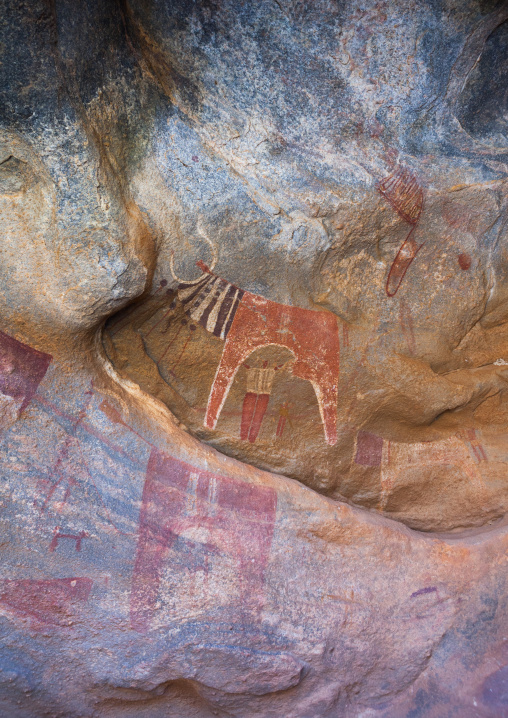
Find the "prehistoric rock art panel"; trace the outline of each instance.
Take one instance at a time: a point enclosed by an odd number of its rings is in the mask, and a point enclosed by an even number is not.
[[[507,4],[493,0],[388,2],[117,0],[7,2],[1,25],[0,142],[0,252],[0,519],[2,567],[0,582],[0,716],[117,716],[351,718],[496,718],[506,714],[508,502],[508,294],[506,124]],[[196,281],[169,283],[172,252],[191,278],[202,225],[221,254],[220,278],[212,264]],[[101,353],[102,336],[113,367]]]
[[[73,396],[73,407],[58,401],[46,387],[40,389],[33,395],[29,409],[30,415],[27,427],[18,423],[5,432],[4,445],[17,446],[16,468],[22,480],[18,489],[19,499],[27,502],[33,508],[39,537],[48,552],[57,556],[86,553],[94,539],[105,532],[117,536],[134,536],[136,521],[123,519],[123,504],[115,490],[110,491],[106,482],[110,466],[115,465],[115,473],[119,480],[126,481],[128,476],[145,475],[147,457],[153,446],[122,421],[118,411],[108,404],[101,392],[85,386]],[[126,437],[132,438],[137,445],[135,452],[126,445]],[[134,488],[125,486],[132,501]]]
[[[379,422],[376,415],[362,409],[363,397],[372,397],[374,412],[376,392],[382,403],[397,405],[399,392],[416,398],[406,405],[410,418],[417,418],[421,399],[417,397],[420,387],[428,387],[428,402],[438,401],[434,412],[445,429],[428,431],[423,413],[419,433],[427,450],[433,452],[433,440],[441,441],[461,430],[460,425],[446,409],[481,398],[484,391],[495,393],[503,384],[501,364],[483,368],[488,383],[476,382],[472,373],[457,372],[458,385],[429,370],[419,358],[420,319],[407,292],[395,300],[393,336],[401,353],[391,360],[398,368],[394,373],[383,372],[385,350],[376,335],[345,323],[331,312],[290,307],[238,288],[211,271],[203,262],[197,262],[202,276],[187,282],[177,279],[173,289],[163,278],[152,295],[111,322],[106,335],[112,360],[134,356],[140,368],[132,375],[143,384],[149,375],[152,386],[160,385],[163,400],[195,435],[228,453],[258,465],[283,472],[321,489],[336,480],[341,486],[334,495],[359,501],[389,515],[406,516],[410,526],[438,526],[429,514],[428,501],[432,496],[439,514],[438,493],[430,488],[428,471],[422,467],[421,520],[410,497],[415,483],[411,477],[405,492],[400,490],[401,473],[396,484],[382,481],[380,453],[382,441],[399,443],[405,426],[404,416],[395,432]],[[417,226],[424,194],[412,175],[404,171],[382,189],[400,210],[397,214]],[[484,484],[474,483],[474,491],[483,502],[488,497],[488,517],[502,515],[506,492],[497,478],[501,466],[488,464]],[[481,523],[483,513],[469,501],[456,501],[458,510],[442,521],[442,528],[453,528],[461,509],[472,518],[464,518],[466,525]],[[468,480],[468,465],[458,458],[450,475],[451,490],[459,496]],[[324,428],[326,442],[317,434],[316,415]],[[304,441],[313,445],[313,452],[302,451]],[[316,480],[316,466],[327,478]],[[370,389],[365,393],[357,388],[366,382]],[[342,467],[342,475],[332,469],[335,462]],[[397,492],[397,501],[389,500],[390,491]],[[469,418],[469,430],[474,431],[475,421]],[[403,510],[400,504],[403,495],[408,503]],[[312,407],[321,409],[311,420]],[[315,400],[328,394],[329,402]],[[410,264],[406,264],[398,289]],[[443,400],[437,398],[444,388]]]

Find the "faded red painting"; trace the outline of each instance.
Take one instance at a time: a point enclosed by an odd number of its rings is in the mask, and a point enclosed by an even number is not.
[[[71,578],[31,579],[12,580],[8,579],[0,580],[0,605],[19,616],[32,619],[36,624],[59,626],[69,625],[69,620],[76,610],[74,605],[76,601],[82,602],[88,599],[93,583],[90,578],[82,577]]]
[[[374,467],[379,467],[382,461],[383,439],[379,436],[369,432],[359,430],[357,438],[355,463],[360,465]]]
[[[52,359],[51,355],[39,351],[19,341],[0,331],[0,429],[6,429],[14,424],[23,410],[29,403],[46,373]]]
[[[207,528],[210,540],[200,548],[209,554],[228,554],[237,564],[239,587],[243,609],[257,611],[262,604],[264,577],[271,546],[276,514],[276,492],[271,488],[254,485],[199,469],[154,449],[149,460],[142,499],[137,550],[134,565],[130,604],[132,629],[145,633],[149,628],[156,605],[161,577],[169,551],[179,536],[193,527]]]

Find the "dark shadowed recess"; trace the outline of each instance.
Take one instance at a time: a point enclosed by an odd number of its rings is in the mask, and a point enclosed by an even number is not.
[[[456,114],[464,129],[477,140],[499,147],[508,147],[508,22],[504,22],[488,37],[482,54],[474,68],[470,74],[459,99]]]

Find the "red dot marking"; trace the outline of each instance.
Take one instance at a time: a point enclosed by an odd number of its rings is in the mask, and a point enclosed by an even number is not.
[[[471,267],[471,263],[472,261],[470,256],[466,253],[462,253],[458,255],[458,261],[459,265],[462,270],[467,270]]]

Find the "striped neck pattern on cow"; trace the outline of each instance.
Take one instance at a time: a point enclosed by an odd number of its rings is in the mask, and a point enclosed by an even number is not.
[[[197,265],[205,273],[197,280],[178,284],[177,292],[178,299],[186,308],[186,312],[190,318],[218,338],[225,339],[230,329],[240,302],[244,294],[243,290],[212,273],[208,267],[200,260]]]

